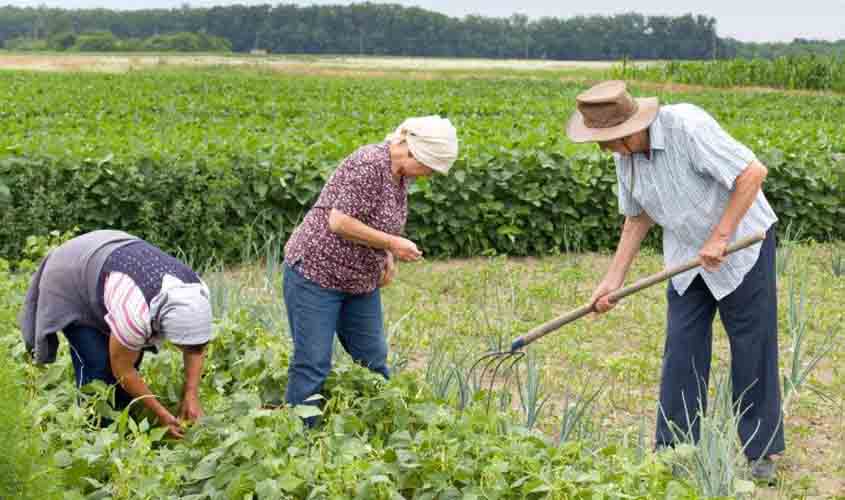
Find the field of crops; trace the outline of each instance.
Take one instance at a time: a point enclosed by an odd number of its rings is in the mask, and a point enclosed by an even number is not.
[[[45,370],[27,363],[14,321],[27,280],[26,272],[11,274],[0,260],[0,355],[9,362],[0,367],[0,439],[7,451],[0,459],[0,493],[28,498],[249,498],[252,491],[260,498],[704,498],[718,492],[722,498],[754,490],[764,498],[792,498],[835,493],[843,487],[845,376],[841,346],[829,351],[801,389],[790,396],[787,429],[789,447],[780,482],[774,489],[756,488],[742,478],[744,465],[730,432],[710,435],[734,454],[711,459],[729,461],[700,471],[694,449],[657,457],[650,450],[663,323],[661,287],[633,297],[613,315],[598,321],[583,320],[532,347],[519,384],[495,393],[491,403],[467,374],[471,358],[550,316],[585,301],[608,259],[572,253],[540,261],[509,262],[500,258],[463,263],[432,263],[403,267],[397,284],[386,290],[385,303],[394,378],[387,384],[341,355],[324,393],[328,399],[322,427],[307,432],[299,419],[307,410],[272,409],[281,402],[291,347],[280,296],[278,267],[271,253],[267,264],[224,273],[208,271],[204,274],[214,292],[217,337],[211,347],[200,394],[208,417],[191,429],[183,442],[169,441],[146,413],[113,415],[103,403],[108,394],[93,386],[78,407],[69,356],[63,343],[58,363]],[[843,320],[838,304],[845,300],[845,273],[834,274],[829,257],[836,247],[792,246],[782,255],[782,344],[784,376],[792,376],[795,320],[809,324],[797,366],[803,371]],[[161,401],[175,408],[181,389],[181,357],[175,349],[145,358],[142,372]],[[723,377],[728,365],[726,340],[719,328],[716,337],[714,378]],[[660,258],[647,253],[632,270],[639,275],[657,271]],[[803,312],[786,297],[807,279],[799,298],[817,305]],[[113,417],[117,423],[98,431],[96,418]],[[688,466],[690,475],[673,473],[672,464]],[[725,474],[738,474],[737,482],[719,483]],[[38,241],[31,248],[38,254],[45,248]]]
[[[307,208],[338,161],[360,145],[380,140],[407,116],[436,113],[450,117],[459,129],[461,154],[452,176],[418,184],[411,196],[409,231],[431,255],[460,256],[500,253],[524,255],[549,253],[576,234],[584,248],[609,248],[618,222],[611,160],[592,146],[573,146],[561,133],[582,84],[547,79],[491,78],[477,79],[327,78],[222,69],[215,71],[152,71],[112,75],[0,73],[0,95],[13,104],[0,111],[4,133],[0,135],[0,203],[12,208],[1,213],[0,255],[16,256],[26,235],[73,228],[124,227],[172,250],[180,249],[200,259],[238,260],[242,242],[271,234],[285,237]],[[771,171],[766,190],[783,221],[801,220],[806,234],[817,239],[844,238],[845,156],[845,97],[715,92],[689,93],[658,92],[664,103],[691,101],[714,113],[729,131],[755,151]]]
[[[786,56],[773,59],[734,59],[711,61],[668,62],[664,64],[647,66],[625,65],[618,66],[610,73],[617,78],[693,84],[720,87],[736,87],[749,86],[845,92],[845,58],[839,57],[805,55],[803,56]]]
[[[453,388],[424,378],[419,370],[406,373],[408,340],[399,336],[414,335],[417,321],[394,331],[393,378],[387,385],[377,376],[341,358],[326,387],[325,425],[314,431],[305,431],[299,418],[307,407],[293,411],[267,409],[281,401],[290,349],[279,298],[274,292],[280,276],[269,276],[276,282],[260,284],[256,292],[244,293],[244,283],[211,279],[216,291],[217,339],[209,354],[201,395],[208,415],[180,444],[163,440],[163,433],[138,416],[137,421],[120,416],[112,427],[98,431],[92,428],[92,417],[110,415],[96,392],[81,408],[76,406],[68,356],[45,372],[26,366],[17,337],[4,334],[0,339],[4,360],[11,356],[16,362],[2,374],[20,379],[17,396],[27,395],[19,413],[5,418],[28,416],[29,421],[1,423],[5,432],[37,432],[29,449],[50,458],[53,493],[64,492],[64,498],[250,498],[253,491],[261,498],[352,498],[371,499],[424,498],[547,498],[590,498],[596,492],[650,499],[671,492],[673,498],[696,498],[691,487],[673,479],[666,466],[636,450],[632,439],[630,448],[610,444],[591,447],[573,438],[563,442],[527,428],[514,410],[486,412],[484,404],[457,405]],[[143,373],[161,400],[172,406],[177,404],[181,381],[181,357],[172,350],[145,361]],[[13,329],[10,319],[17,300],[7,288],[0,314],[4,331]],[[43,473],[35,463],[28,472]],[[24,484],[24,490],[36,491],[34,484]],[[8,288],[9,276],[0,276]],[[12,459],[34,459],[21,455]]]
[[[845,291],[845,253],[842,241],[845,212],[845,97],[757,92],[657,92],[664,102],[694,102],[714,114],[730,132],[756,152],[771,171],[765,189],[781,219],[780,273],[781,371],[791,385],[786,424],[788,453],[781,461],[782,479],[773,489],[751,484],[731,432],[717,426],[726,413],[712,410],[708,438],[727,451],[722,457],[704,456],[690,446],[658,456],[651,449],[665,315],[665,290],[659,286],[631,298],[606,318],[579,321],[532,347],[518,384],[489,393],[467,374],[471,358],[584,301],[608,264],[606,252],[617,240],[619,227],[610,160],[594,148],[568,144],[561,129],[583,84],[535,76],[409,78],[395,72],[383,77],[289,75],[229,69],[170,69],[113,74],[0,72],[0,96],[13,105],[0,108],[0,360],[0,417],[0,497],[131,498],[284,498],[725,498],[840,498],[845,488],[845,364],[840,332]],[[46,249],[48,231],[107,227],[128,229],[184,256],[201,268],[213,291],[216,339],[210,347],[201,393],[207,415],[182,442],[172,442],[142,413],[112,415],[103,401],[107,394],[93,386],[78,406],[65,344],[58,363],[45,370],[27,364],[15,321],[32,264]],[[477,257],[469,260],[435,260],[401,267],[398,281],[385,291],[385,320],[390,332],[392,380],[386,384],[340,355],[326,390],[325,423],[313,431],[304,429],[299,419],[308,409],[279,409],[291,349],[279,288],[278,250],[339,160],[360,145],[380,140],[406,116],[433,113],[449,116],[458,127],[462,154],[450,176],[417,183],[412,193],[408,233],[428,256]],[[182,387],[179,352],[168,350],[145,359],[142,372],[163,401],[174,407]],[[715,329],[714,382],[726,372],[729,356],[723,330]],[[659,271],[661,258],[648,247],[632,269],[632,277]],[[115,417],[113,426],[97,429],[96,418]],[[220,261],[245,265],[220,268]]]
[[[573,253],[535,261],[479,260],[402,266],[397,284],[385,290],[385,318],[390,334],[392,380],[387,384],[340,354],[326,390],[325,424],[313,431],[304,430],[299,418],[306,410],[272,409],[283,397],[291,348],[280,293],[279,266],[268,249],[268,264],[203,275],[213,290],[216,338],[210,349],[200,393],[208,417],[191,429],[183,442],[168,441],[147,413],[113,415],[104,404],[103,388],[92,387],[78,407],[67,347],[62,345],[58,363],[45,370],[28,364],[15,322],[31,264],[24,262],[13,275],[0,260],[0,356],[12,362],[0,364],[0,441],[6,451],[0,458],[0,495],[23,498],[249,498],[252,491],[260,498],[661,498],[750,497],[742,459],[729,428],[706,434],[727,452],[721,456],[702,456],[693,449],[657,457],[651,451],[665,307],[662,286],[631,298],[613,314],[598,321],[582,320],[532,346],[519,383],[493,394],[492,404],[468,375],[472,358],[562,311],[584,302],[609,259]],[[841,437],[845,429],[845,351],[837,343],[789,398],[787,424],[788,450],[776,488],[756,487],[754,498],[833,498],[845,488]],[[834,272],[832,254],[845,260],[845,247],[790,245],[781,252],[781,318],[782,374],[790,379],[805,372],[830,335],[841,331],[845,268]],[[174,349],[146,358],[141,371],[161,400],[175,408],[181,389],[181,355]],[[729,356],[724,332],[716,330],[714,381],[727,374]],[[631,271],[636,276],[658,271],[661,258],[647,251]],[[114,425],[98,431],[95,419],[106,416],[116,419]],[[803,324],[807,337],[796,345],[793,340]],[[34,242],[32,258],[45,249],[42,242]],[[726,414],[711,408],[714,424]],[[679,464],[691,472],[673,475]]]

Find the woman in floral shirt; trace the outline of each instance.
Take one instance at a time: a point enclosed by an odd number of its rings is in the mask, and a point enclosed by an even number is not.
[[[431,175],[435,171],[445,175],[457,157],[458,147],[455,129],[449,121],[435,116],[408,119],[382,143],[364,146],[345,159],[325,185],[318,200],[285,245],[284,296],[294,348],[293,358],[290,363],[286,399],[290,405],[298,405],[319,392],[331,368],[333,340],[336,332],[342,345],[355,360],[387,378],[389,374],[379,288],[388,285],[395,276],[394,260],[415,261],[423,255],[414,242],[401,236],[407,217],[407,186],[415,177]]]

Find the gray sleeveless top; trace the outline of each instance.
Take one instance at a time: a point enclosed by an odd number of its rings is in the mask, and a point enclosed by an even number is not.
[[[95,328],[106,334],[110,331],[104,320],[106,312],[98,293],[99,278],[106,259],[118,248],[140,239],[122,231],[100,230],[87,233],[70,240],[52,251],[46,256],[32,278],[19,319],[23,339],[36,364],[47,364],[55,361],[58,344],[56,333],[74,322]]]

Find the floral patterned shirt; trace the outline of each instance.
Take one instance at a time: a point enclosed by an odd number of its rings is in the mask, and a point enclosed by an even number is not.
[[[390,151],[387,142],[362,147],[346,158],[326,183],[317,201],[291,236],[285,246],[285,262],[296,269],[306,278],[323,287],[353,294],[361,294],[371,292],[376,289],[386,260],[386,252],[350,241],[332,232],[329,228],[328,220],[331,209],[335,209],[375,229],[398,236],[403,231],[407,217],[407,181],[403,176],[398,184],[394,182],[391,169]]]

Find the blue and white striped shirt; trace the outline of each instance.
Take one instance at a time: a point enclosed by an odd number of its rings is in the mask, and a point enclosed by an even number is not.
[[[650,128],[650,158],[643,153],[628,155],[614,154],[618,183],[619,209],[624,216],[637,216],[644,210],[663,229],[663,249],[665,266],[675,266],[696,258],[699,251],[723,216],[737,176],[756,158],[753,152],[730,136],[707,112],[692,104],[663,105]],[[699,273],[714,296],[718,301],[736,289],[756,262],[761,245],[757,243],[728,257],[716,273],[697,268],[672,278],[672,283],[678,294],[683,294]],[[732,241],[766,230],[778,220],[761,189],[750,208],[739,224]]]

